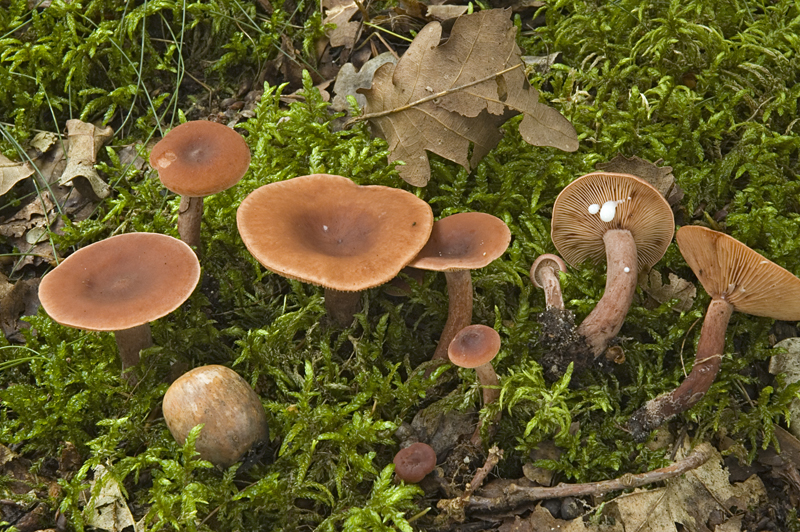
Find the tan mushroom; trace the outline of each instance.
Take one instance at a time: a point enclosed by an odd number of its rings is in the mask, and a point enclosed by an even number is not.
[[[800,279],[728,235],[698,226],[685,226],[678,231],[676,237],[681,253],[707,292],[712,298],[703,323],[698,344],[695,362],[690,373],[677,389],[653,399],[633,414],[627,425],[636,441],[644,441],[651,430],[698,403],[709,389],[719,370],[725,347],[726,328],[733,311],[775,319],[793,321],[800,320]]]
[[[244,379],[231,369],[218,365],[209,365],[196,368],[179,377],[168,389],[163,400],[163,412],[166,423],[175,440],[182,445],[192,428],[200,424],[204,424],[196,441],[195,448],[201,458],[221,467],[228,467],[235,463],[255,444],[268,441],[268,427],[264,408],[258,396]]]
[[[325,308],[336,323],[344,326],[350,323],[359,306],[361,292],[389,281],[416,256],[428,239],[433,223],[433,215],[428,204],[407,191],[383,186],[359,186],[346,177],[324,174],[313,174],[262,186],[251,193],[241,204],[237,213],[238,229],[247,249],[266,268],[285,277],[325,287]]]
[[[150,154],[150,165],[158,171],[159,177],[166,188],[181,196],[178,219],[178,229],[181,239],[199,252],[201,221],[203,209],[203,197],[217,193],[232,187],[244,176],[250,165],[250,151],[242,136],[229,127],[213,122],[200,120],[187,122],[174,128],[155,145]]]
[[[435,469],[437,458],[434,449],[428,444],[421,442],[417,442],[399,451],[395,456],[393,460],[395,467],[395,473],[398,479],[410,483],[417,483],[421,481],[430,473]]]
[[[174,311],[190,296],[199,280],[200,268],[196,255],[185,243],[166,235],[150,233],[130,233],[111,237],[78,250],[62,262],[42,279],[39,288],[39,298],[45,310],[53,320],[63,325],[90,331],[114,331],[124,372],[138,363],[140,350],[153,345],[149,323]],[[128,373],[128,383],[135,383],[135,378]]]
[[[557,196],[552,215],[552,240],[564,260],[574,267],[587,260],[598,264],[605,258],[607,265],[606,287],[603,296],[591,313],[585,318],[576,331],[582,345],[575,346],[574,360],[577,370],[583,369],[590,364],[592,358],[598,360],[622,326],[635,292],[638,271],[651,267],[662,257],[671,241],[674,230],[674,218],[669,205],[660,193],[646,181],[632,175],[598,172],[585,175],[572,182]],[[566,364],[559,368],[562,373]]]
[[[473,296],[471,270],[485,267],[503,254],[509,246],[511,235],[509,228],[502,220],[489,214],[474,212],[450,215],[435,222],[429,239],[425,246],[409,265],[415,268],[445,273],[449,302],[448,317],[432,360],[446,360],[448,347],[457,333],[472,322]]]

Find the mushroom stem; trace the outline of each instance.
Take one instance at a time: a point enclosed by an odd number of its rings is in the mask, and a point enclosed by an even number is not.
[[[328,316],[338,325],[342,327],[347,327],[352,323],[353,317],[361,308],[361,297],[362,291],[347,292],[326,288],[324,292],[325,296],[325,308]]]
[[[470,270],[445,271],[449,303],[448,316],[432,360],[448,360],[448,347],[457,333],[471,323],[473,307],[473,294]]]
[[[565,310],[558,274],[556,269],[549,265],[543,265],[539,271],[539,274],[543,283],[543,289],[545,293],[546,308],[555,308],[561,310]]]
[[[201,221],[203,210],[203,197],[181,196],[178,217],[178,230],[181,240],[194,249],[196,254],[200,257],[200,243]]]
[[[479,382],[482,388],[484,406],[500,399],[499,380],[495,372],[491,363],[488,363],[477,367],[475,369]],[[479,447],[482,444],[481,429],[484,422],[480,421],[471,438],[472,443]],[[489,429],[490,433],[494,432],[496,425],[500,420],[501,414],[499,411],[492,421],[492,425]]]
[[[604,294],[592,312],[588,315],[577,329],[577,333],[585,338],[595,358],[603,354],[609,343],[617,334],[621,328],[633,299],[637,282],[638,261],[636,244],[630,231],[622,229],[608,230],[603,236],[607,260],[607,278]]]
[[[640,442],[646,440],[651,431],[678,414],[687,410],[699,402],[711,386],[720,367],[725,345],[725,334],[729,320],[734,309],[733,305],[722,299],[716,298],[711,301],[702,326],[695,362],[690,373],[678,388],[667,394],[662,395],[651,400],[633,414],[627,425],[635,440]]]
[[[126,375],[128,369],[138,364],[140,357],[140,350],[153,346],[151,331],[149,323],[147,323],[128,329],[115,331],[115,337],[122,366],[122,370],[123,378],[127,380],[129,384],[135,384],[136,378],[130,374]]]

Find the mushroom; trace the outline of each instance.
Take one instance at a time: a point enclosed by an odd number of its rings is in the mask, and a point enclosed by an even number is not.
[[[669,205],[660,193],[646,181],[631,175],[601,172],[586,174],[572,182],[558,196],[553,207],[551,236],[556,248],[567,263],[575,267],[586,260],[597,263],[606,258],[607,276],[604,294],[591,313],[585,318],[576,331],[578,339],[568,357],[576,363],[576,372],[586,368],[591,359],[598,360],[622,326],[635,292],[638,271],[652,267],[663,255],[671,241],[674,230],[674,218]],[[568,364],[568,359],[557,364],[557,374],[561,374]]]
[[[268,427],[264,408],[258,396],[244,379],[231,369],[218,365],[208,365],[196,368],[184,374],[172,383],[163,398],[163,412],[166,423],[175,440],[182,445],[192,428],[200,424],[204,425],[195,443],[195,448],[201,458],[225,469],[235,463],[255,444],[268,441]]]
[[[483,325],[477,324],[465,327],[458,332],[449,345],[448,352],[449,359],[454,365],[464,368],[474,368],[482,389],[484,406],[498,400],[500,394],[498,377],[492,366],[491,362],[499,352],[501,341],[499,334],[493,328]],[[476,445],[481,445],[480,424],[470,440]],[[493,423],[498,423],[500,416],[499,412]]]
[[[545,294],[546,309],[554,308],[560,310],[565,310],[558,274],[559,271],[566,271],[566,264],[559,256],[552,254],[542,254],[533,263],[530,270],[530,279],[535,286],[544,290]]]
[[[436,454],[434,450],[429,444],[418,442],[400,450],[395,456],[393,462],[395,466],[395,473],[398,479],[410,483],[417,483],[423,480],[425,476],[434,470],[437,460]]]
[[[118,345],[123,374],[138,363],[140,350],[153,345],[149,323],[174,311],[191,295],[200,278],[200,266],[196,256],[188,245],[170,236],[152,233],[129,233],[111,237],[80,249],[64,260],[43,278],[39,287],[39,298],[45,310],[54,321],[67,326],[90,331],[113,331]],[[135,384],[135,376],[128,374],[126,378],[130,384]]]
[[[509,228],[500,218],[484,213],[471,212],[455,214],[435,221],[429,240],[409,265],[418,269],[445,272],[449,302],[448,316],[432,360],[446,360],[448,347],[457,333],[472,322],[473,294],[470,270],[485,267],[504,253],[510,243],[511,235]]]
[[[178,218],[178,229],[181,239],[199,252],[201,220],[203,211],[203,197],[217,193],[232,187],[244,176],[250,165],[250,151],[242,136],[227,126],[214,122],[199,120],[184,123],[171,130],[153,148],[150,155],[150,165],[158,171],[159,179],[167,189],[181,196]]]
[[[633,414],[627,425],[635,440],[644,441],[651,430],[698,403],[711,386],[720,367],[725,347],[726,328],[733,311],[775,319],[793,321],[800,320],[800,279],[730,236],[699,226],[684,226],[677,232],[676,239],[682,255],[712,299],[704,319],[698,343],[695,362],[690,373],[675,390],[651,400]]]
[[[250,253],[266,268],[285,277],[325,287],[325,309],[335,322],[343,326],[349,324],[359,307],[361,291],[380,285],[390,280],[417,255],[428,239],[433,223],[433,215],[427,203],[406,191],[383,186],[359,186],[346,177],[324,174],[314,174],[265,185],[252,192],[241,204],[237,213],[237,223],[240,235]]]

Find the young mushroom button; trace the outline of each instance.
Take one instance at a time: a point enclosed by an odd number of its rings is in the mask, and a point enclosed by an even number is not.
[[[687,410],[699,402],[710,387],[719,371],[724,350],[726,328],[733,311],[776,319],[793,321],[800,320],[800,279],[728,235],[697,226],[684,226],[678,232],[676,237],[681,253],[707,292],[712,297],[701,330],[694,365],[690,373],[677,389],[653,399],[633,414],[627,425],[636,441],[644,441],[652,430],[676,415]]]
[[[343,326],[350,324],[359,304],[361,291],[380,285],[390,280],[418,254],[428,240],[433,223],[433,215],[427,203],[407,191],[381,186],[359,186],[346,177],[324,174],[313,174],[262,186],[247,196],[238,209],[237,222],[239,232],[249,252],[266,268],[282,276],[325,287],[325,308],[335,322]]]
[[[400,450],[395,456],[393,462],[395,466],[395,473],[398,479],[410,483],[417,483],[423,480],[425,476],[434,470],[437,460],[436,454],[433,448],[426,443],[418,442]]]
[[[187,122],[174,128],[155,145],[150,154],[150,165],[158,171],[160,180],[167,189],[181,196],[178,219],[178,228],[181,239],[196,250],[200,249],[200,232],[203,207],[203,197],[218,193],[233,186],[242,178],[249,168],[251,157],[249,148],[241,135],[229,127],[213,122],[200,120]]]
[[[39,298],[45,310],[53,320],[63,325],[90,331],[114,331],[124,372],[138,363],[140,350],[152,345],[149,323],[174,311],[190,296],[199,280],[201,270],[196,256],[186,243],[166,235],[150,233],[129,233],[111,237],[78,250],[45,276],[39,286]],[[128,383],[136,383],[133,374],[127,374]]]

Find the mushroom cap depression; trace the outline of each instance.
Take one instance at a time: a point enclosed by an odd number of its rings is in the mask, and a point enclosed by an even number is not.
[[[129,233],[111,237],[78,250],[62,262],[42,279],[39,288],[39,298],[48,315],[58,323],[76,328],[93,331],[115,331],[129,329],[163,317],[179,307],[192,293],[200,278],[200,266],[194,251],[183,242],[167,235],[152,233]]]
[[[340,291],[360,291],[380,285],[390,280],[417,255],[428,239],[433,223],[432,211],[427,203],[407,191],[381,186],[359,186],[346,177],[324,174],[314,174],[265,185],[253,191],[241,204],[237,213],[237,223],[240,235],[250,253],[267,269],[286,277]]]
[[[467,212],[445,217],[435,222],[428,241],[409,266],[431,271],[446,271],[467,270],[483,268],[502,255],[508,247],[511,237],[510,229],[501,219],[485,213],[475,212]]]
[[[501,339],[498,333],[493,328],[483,325],[478,324],[465,327],[458,332],[448,347],[448,356],[454,365],[464,368],[477,368],[492,361],[499,351],[501,346]]]
[[[723,299],[730,303],[737,311],[752,315],[790,321],[800,320],[800,280],[795,275],[767,259],[737,240],[725,234],[699,226],[684,226],[677,231],[676,238],[680,251],[687,263],[697,276],[707,293],[713,297]]]
[[[626,174],[595,172],[578,178],[563,189],[554,203],[551,224],[551,237],[558,251],[567,263],[576,266],[588,259],[596,263],[604,263],[606,255],[603,234],[610,229],[624,229],[631,232],[637,247],[639,269],[652,266],[662,257],[671,241],[674,230],[674,217],[669,205],[659,191],[640,178]]]
[[[398,479],[411,483],[418,483],[428,474],[434,470],[437,460],[436,454],[434,450],[430,445],[421,442],[417,442],[399,451],[395,456],[393,462],[395,465],[395,472]]]
[[[187,122],[176,127],[169,132],[153,148],[149,158],[151,166],[157,170],[161,181],[166,188],[183,196],[202,197],[217,193],[232,187],[244,176],[249,167],[251,158],[249,148],[242,136],[233,129],[218,123],[201,120]]]

